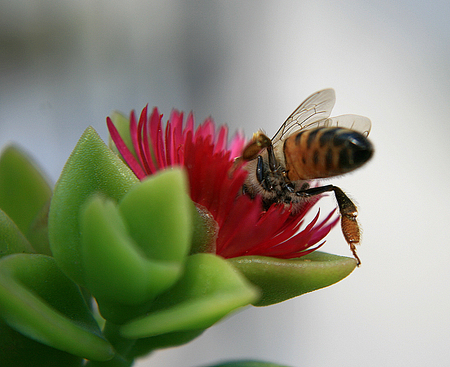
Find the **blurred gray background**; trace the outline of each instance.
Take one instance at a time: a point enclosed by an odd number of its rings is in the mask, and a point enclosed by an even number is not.
[[[354,174],[332,180],[358,201],[365,238],[359,252],[363,266],[337,285],[270,307],[244,309],[204,333],[202,337],[183,347],[162,351],[138,362],[137,366],[199,366],[225,359],[252,358],[274,361],[293,366],[442,366],[450,363],[450,257],[449,224],[450,46],[450,2],[345,0],[339,2],[322,0],[294,1],[142,1],[0,0],[0,145],[13,141],[30,151],[54,182],[84,129],[90,124],[107,140],[105,118],[114,108],[127,113],[132,109],[141,110],[147,102],[168,116],[172,108],[194,112],[198,122],[211,115],[218,124],[226,123],[233,129],[242,128],[248,136],[261,127],[271,136],[299,103],[310,94],[327,86],[336,89],[337,101],[333,114],[353,113],[370,117],[374,126],[370,135],[377,151],[372,162]],[[334,231],[325,246],[325,251],[351,255],[338,228]]]

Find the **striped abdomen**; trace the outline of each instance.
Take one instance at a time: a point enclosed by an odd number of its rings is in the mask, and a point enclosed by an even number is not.
[[[286,162],[286,170],[291,181],[302,180],[306,180],[330,177],[343,174],[351,171],[359,167],[369,160],[373,153],[373,147],[369,140],[362,134],[349,129],[337,127],[319,127],[313,129],[300,131],[290,136],[285,140],[283,149]]]

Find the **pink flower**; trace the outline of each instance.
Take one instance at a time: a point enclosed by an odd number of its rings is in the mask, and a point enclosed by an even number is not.
[[[173,111],[164,129],[161,116],[155,107],[149,118],[145,106],[137,123],[134,111],[130,114],[129,129],[131,144],[127,146],[110,118],[107,118],[107,125],[112,139],[123,158],[139,179],[143,178],[167,167],[180,166],[186,169],[189,180],[191,198],[199,208],[205,209],[213,216],[218,228],[214,249],[216,254],[225,258],[253,255],[265,256],[285,259],[301,257],[319,248],[324,242],[324,238],[339,220],[334,211],[328,214],[325,219],[319,221],[319,211],[309,224],[304,225],[304,217],[321,197],[317,197],[305,203],[303,209],[293,214],[288,206],[274,204],[265,212],[260,197],[253,199],[239,193],[247,175],[247,171],[241,167],[234,169],[233,165],[234,159],[240,155],[246,142],[242,134],[236,134],[228,144],[228,130],[226,126],[221,126],[217,133],[213,119],[208,119],[195,130],[193,114],[188,115],[185,125],[183,121],[183,113]]]

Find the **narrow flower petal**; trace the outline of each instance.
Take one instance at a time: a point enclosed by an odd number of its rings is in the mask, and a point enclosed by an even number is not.
[[[228,130],[227,126],[223,125],[220,129],[216,139],[214,150],[214,153],[217,153],[226,149],[227,142]]]
[[[161,116],[156,108],[154,108],[150,117],[150,130],[147,129],[148,124],[144,124],[144,129],[145,129],[143,133],[145,137],[144,143],[147,145],[149,144],[148,138],[148,134],[150,134],[151,144],[154,149],[153,150],[154,157],[156,161],[158,169],[162,169],[167,166],[164,158],[165,154],[165,146],[163,138],[162,126],[161,121]]]
[[[113,123],[111,119],[108,116],[107,120],[107,124],[111,137],[115,144],[117,148],[120,152],[125,161],[128,165],[133,171],[139,179],[143,179],[147,176],[137,161],[124,142]]]
[[[137,152],[137,156],[138,156],[141,167],[146,167],[142,158],[142,154],[139,154],[141,149],[138,140],[138,136],[137,123],[135,113],[133,110],[130,115],[130,133],[135,152]],[[147,105],[144,109],[146,111],[147,109]]]
[[[232,139],[231,142],[229,149],[230,149],[230,156],[234,158],[235,157],[239,157],[241,153],[247,142],[247,141],[242,131],[238,131]]]
[[[150,148],[157,145],[149,145],[149,134],[147,120],[147,109],[144,109],[141,114],[138,127],[140,142],[141,150],[147,164],[147,169],[149,173],[155,173],[160,167],[158,159],[155,156],[155,150]],[[160,115],[155,108],[152,113],[152,120],[159,121],[155,119]],[[156,164],[154,161],[156,158]]]

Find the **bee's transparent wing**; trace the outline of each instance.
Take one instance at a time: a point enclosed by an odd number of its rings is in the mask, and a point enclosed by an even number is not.
[[[328,118],[335,103],[335,93],[333,89],[324,89],[310,96],[298,106],[296,110],[290,115],[277,132],[271,141],[274,145],[279,141],[289,136],[296,131],[304,129],[308,129],[320,126],[320,122]]]
[[[347,128],[359,132],[367,137],[369,135],[371,128],[371,122],[369,118],[363,116],[347,114],[346,115],[342,115],[329,118],[318,122],[317,126],[324,126],[326,127],[331,126]]]

